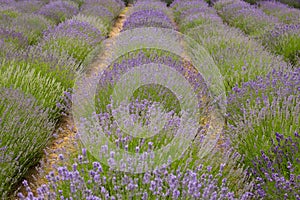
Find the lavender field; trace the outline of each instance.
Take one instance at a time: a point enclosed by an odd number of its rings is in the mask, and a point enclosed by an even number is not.
[[[300,0],[181,0],[168,1],[152,0],[136,0],[130,3],[119,0],[0,0],[0,199],[41,200],[60,200],[175,199],[210,199],[214,200],[249,199],[273,199],[300,200]]]

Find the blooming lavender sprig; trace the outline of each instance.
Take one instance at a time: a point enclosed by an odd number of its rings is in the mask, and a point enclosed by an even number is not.
[[[300,141],[300,137],[297,131],[294,135],[287,137],[279,133],[275,133],[275,138],[277,139],[272,139],[272,143],[271,147],[267,152],[261,151],[261,154],[255,158],[252,162],[253,165],[250,171],[256,179],[256,185],[257,195],[261,198],[291,199],[299,199],[300,183]]]
[[[18,181],[20,181],[27,172],[30,167],[38,163],[41,156],[42,150],[46,147],[54,129],[54,124],[48,119],[48,111],[38,106],[38,102],[30,95],[26,95],[19,90],[10,89],[1,87],[0,90],[0,163],[0,199],[7,199],[11,193],[13,188]]]
[[[230,191],[227,185],[227,179],[222,174],[225,164],[221,165],[218,175],[214,175],[211,166],[200,165],[193,169],[184,168],[173,169],[169,167],[165,166],[152,172],[130,176],[129,174],[113,171],[106,168],[99,163],[84,155],[79,155],[77,159],[73,162],[72,166],[60,165],[47,175],[48,183],[37,189],[38,193],[37,198],[46,197],[50,199],[61,198],[71,198],[98,199],[102,198],[117,199],[131,198],[148,199],[156,198],[171,199],[219,199],[237,199],[236,194]],[[250,199],[253,194],[246,192],[238,199]],[[18,196],[21,200],[27,197],[20,193]],[[27,199],[32,193],[29,186]]]
[[[68,19],[75,15],[79,12],[78,6],[76,3],[69,1],[63,1],[59,0],[57,1],[53,1],[48,4],[45,5],[39,9],[36,13],[42,15],[58,24],[59,23]]]

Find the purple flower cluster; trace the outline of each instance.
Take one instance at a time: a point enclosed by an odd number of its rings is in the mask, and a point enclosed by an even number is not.
[[[300,24],[279,24],[281,25],[276,25],[272,30],[264,34],[262,39],[263,43],[270,47],[273,51],[281,55],[283,55],[286,60],[292,62],[295,66],[300,66]]]
[[[81,12],[88,14],[91,12],[91,14],[96,16],[103,17],[102,14],[106,14],[108,16],[113,15],[111,16],[116,17],[121,11],[124,7],[124,2],[120,0],[86,0],[82,6],[81,8]],[[96,12],[97,10],[101,11],[102,9],[103,11],[98,13]],[[112,18],[111,19],[112,21]]]
[[[175,20],[178,22],[179,30],[186,34],[202,45],[211,53],[225,80],[226,89],[229,91],[237,84],[239,85],[243,82],[253,79],[258,75],[266,74],[273,69],[288,68],[287,64],[277,57],[276,57],[268,52],[258,43],[254,40],[247,37],[237,29],[224,25],[221,18],[219,17],[214,9],[209,7],[203,0],[194,1],[182,1],[176,0],[172,5],[172,7],[176,16]]]
[[[224,21],[235,27],[239,28],[249,35],[256,36],[268,47],[274,52],[284,57],[288,61],[295,65],[298,65],[299,59],[299,34],[297,31],[298,24],[289,26],[280,22],[281,20],[276,17],[267,15],[260,9],[255,6],[239,0],[220,0],[215,4],[215,8],[218,10]],[[279,37],[274,32],[281,33]]]
[[[22,0],[24,1],[19,1],[14,4],[14,7],[21,12],[26,13],[33,13],[37,11],[43,6],[45,5],[45,2],[38,0]]]
[[[278,23],[278,19],[274,17],[269,16],[255,6],[239,0],[221,0],[216,2],[214,6],[219,12],[224,21],[225,21],[231,25],[239,28],[246,33],[254,36],[258,36],[262,34],[267,30],[272,29]]]
[[[233,88],[233,92],[228,99],[228,118],[229,126],[228,133],[233,146],[244,156],[243,162],[252,169],[250,175],[255,178],[260,177],[256,187],[257,195],[262,196],[274,197],[277,199],[285,199],[286,188],[291,190],[287,195],[295,195],[299,190],[299,182],[291,183],[287,181],[292,173],[296,177],[300,175],[298,167],[296,167],[294,172],[290,173],[288,166],[289,161],[292,165],[299,166],[299,150],[298,146],[299,137],[297,133],[299,129],[297,124],[300,118],[299,95],[300,84],[299,80],[300,72],[299,68],[289,72],[279,71],[274,71],[265,77],[261,77],[255,80],[244,83],[242,87],[237,87]],[[275,176],[281,178],[277,184],[274,178],[268,178]]]
[[[134,6],[132,11],[128,17],[127,17],[125,22],[123,26],[123,31],[136,28],[147,27],[155,27],[166,28],[175,29],[175,26],[172,20],[168,14],[162,10],[157,8],[156,9],[156,4],[155,2],[153,8],[146,9],[141,6],[145,5],[140,3],[137,8],[136,10]],[[150,7],[152,6],[150,6],[152,2],[149,3],[147,3],[149,8]],[[163,6],[166,7],[166,5]]]
[[[79,63],[83,62],[86,57],[104,38],[99,30],[93,26],[86,22],[79,21],[72,19],[68,20],[49,30],[44,33],[44,37],[41,45],[45,50],[54,48],[62,52],[66,52],[70,55],[77,59]]]
[[[47,109],[46,111],[37,106],[38,104],[33,96],[25,95],[22,91],[0,87],[0,164],[0,199],[7,199],[9,192],[15,185],[19,179],[23,177],[31,166],[33,166],[39,162],[41,152],[46,146],[51,136],[54,126],[54,124],[49,121]]]
[[[75,3],[69,1],[65,1],[60,0],[56,1],[52,1],[48,4],[45,5],[39,9],[36,13],[42,15],[58,24],[59,23],[68,19],[75,15],[79,12],[78,5]]]
[[[27,46],[28,44],[28,38],[22,34],[22,33],[7,29],[7,28],[0,27],[0,39],[6,43],[10,44],[11,45],[15,48],[17,49],[19,48],[23,48]]]
[[[65,165],[55,167],[54,171],[50,172],[47,176],[49,183],[43,185],[37,189],[37,198],[41,198],[54,199],[59,198],[64,199],[68,198],[75,199],[79,198],[88,199],[122,199],[126,198],[151,199],[155,198],[164,199],[236,199],[236,195],[227,187],[227,180],[223,175],[224,163],[219,167],[219,171],[217,175],[212,174],[212,167],[200,165],[194,169],[181,169],[173,170],[169,167],[165,166],[152,172],[147,172],[143,174],[139,174],[134,177],[127,174],[105,169],[99,162],[92,161],[84,155],[79,155],[75,162],[69,167]],[[20,193],[17,196],[22,200],[35,198],[27,182],[22,183],[27,187],[27,197]],[[238,199],[250,199],[253,195],[250,193],[245,193]]]
[[[263,2],[259,2],[259,8],[263,10],[266,13],[273,16],[278,18],[280,21],[286,24],[296,24],[300,23],[300,10],[293,8],[291,8],[286,5],[279,2],[273,1],[261,1]]]
[[[290,199],[300,199],[300,143],[300,137],[297,131],[293,136],[285,137],[284,135],[277,133],[275,134],[276,139],[272,139],[272,146],[267,152],[261,151],[261,154],[255,158],[252,162],[253,166],[250,171],[256,178],[256,185],[255,185],[258,195],[262,198]]]

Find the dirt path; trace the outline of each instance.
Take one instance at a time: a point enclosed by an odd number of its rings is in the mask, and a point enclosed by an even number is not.
[[[78,152],[79,148],[79,144],[77,142],[76,136],[77,130],[74,124],[73,118],[70,114],[69,116],[63,116],[58,125],[58,127],[55,132],[57,136],[51,143],[44,151],[43,157],[39,165],[34,167],[30,169],[28,173],[24,179],[28,181],[33,193],[36,195],[36,189],[47,182],[45,175],[47,175],[59,161],[59,156],[61,153],[66,161],[69,158],[71,154]],[[122,29],[124,21],[125,21],[126,13],[130,7],[126,7],[120,14],[117,19],[109,34],[109,38],[117,37]],[[101,52],[90,65],[90,68],[95,72],[101,70],[102,66],[101,62],[103,54]],[[15,191],[13,197],[10,199],[17,199],[17,193],[21,192],[26,195],[25,187],[20,183],[19,188]]]

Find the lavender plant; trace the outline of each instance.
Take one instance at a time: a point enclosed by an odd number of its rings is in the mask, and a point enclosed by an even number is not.
[[[87,4],[82,6],[80,13],[89,16],[94,16],[98,17],[107,23],[109,23],[109,25],[114,18],[114,14],[112,13],[106,8],[102,6],[96,5],[98,6],[93,6],[91,5]]]
[[[299,148],[300,144],[299,142],[300,137],[297,131],[292,136],[286,137],[279,133],[275,133],[276,140],[272,139],[270,149],[266,152],[262,151],[252,162],[253,165],[250,171],[256,179],[256,184],[257,196],[261,198],[291,199],[299,199],[300,183],[300,153]]]
[[[0,39],[6,43],[7,43],[12,46],[16,49],[18,49],[25,48],[28,44],[28,38],[23,34],[19,32],[14,31],[7,28],[1,28],[0,26]]]
[[[71,56],[75,58],[79,62],[77,63],[82,63],[87,55],[104,39],[101,33],[98,29],[86,22],[79,21],[74,19],[72,19],[60,24],[56,27],[45,32],[45,35],[41,44],[43,50],[55,49],[59,52],[67,52]]]
[[[223,24],[221,19],[217,14],[214,9],[208,7],[206,3],[201,0],[196,1],[176,1],[173,8],[177,16],[175,19],[178,24],[181,31],[191,37],[196,41],[201,44],[210,52],[216,63],[221,73],[225,79],[225,86],[228,92],[237,84],[239,85],[249,80],[255,79],[256,76],[266,74],[273,69],[277,69],[284,68],[289,69],[288,65],[280,58],[273,55],[267,51],[258,43],[254,40],[247,37],[239,30],[234,28],[229,27]],[[201,7],[193,8],[192,4],[201,5]]]
[[[38,106],[38,102],[31,95],[26,95],[19,90],[10,89],[1,87],[0,90],[0,199],[7,199],[16,185],[23,177],[27,172],[30,167],[38,163],[41,156],[42,151],[46,146],[50,139],[55,125],[49,120],[47,111]]]
[[[200,165],[193,169],[173,169],[167,166],[150,172],[133,176],[107,169],[98,162],[91,159],[83,148],[83,154],[79,155],[71,166],[64,164],[55,168],[47,177],[49,183],[41,186],[38,190],[38,197],[47,199],[66,198],[99,199],[103,198],[108,199],[126,199],[130,198],[137,199],[152,199],[156,198],[163,199],[227,199],[236,199],[236,195],[227,188],[227,179],[223,177],[224,164],[220,166],[218,175],[212,174],[211,166]],[[33,194],[26,180],[23,185],[27,186],[28,195],[19,194],[19,199],[32,198]],[[244,193],[240,199],[250,199],[251,193]]]
[[[297,61],[299,56],[298,49],[298,34],[297,30],[298,25],[288,25],[280,23],[279,22],[278,18],[274,17],[268,16],[261,10],[257,8],[239,0],[219,0],[215,5],[215,7],[219,12],[224,21],[228,22],[231,25],[239,28],[249,35],[257,37],[268,47],[274,52],[279,54],[283,56],[287,61],[291,61],[292,63],[297,65]],[[276,37],[280,38],[278,41]]]
[[[232,145],[236,148],[237,151],[244,155],[243,162],[248,166],[254,170],[251,175],[254,177],[260,177],[256,187],[259,196],[269,195],[267,196],[277,195],[278,199],[286,193],[281,193],[285,185],[276,185],[274,177],[275,173],[289,180],[289,170],[283,167],[290,162],[297,163],[297,151],[291,147],[290,139],[286,140],[287,145],[283,145],[284,141],[283,138],[293,138],[295,132],[299,131],[299,83],[299,68],[289,72],[274,71],[267,76],[259,78],[257,80],[244,83],[242,87],[237,87],[233,88],[233,92],[228,99],[228,137],[231,138]],[[282,152],[280,148],[285,149],[284,154],[289,155],[295,151],[295,157],[292,158],[288,156],[283,160],[280,161],[282,166],[277,166],[278,160],[283,159]],[[297,187],[291,186],[291,195],[297,191]],[[277,140],[282,141],[279,147],[273,142]],[[262,155],[265,160],[259,159]],[[274,178],[269,179],[268,175]],[[270,162],[267,162],[268,158]]]
[[[31,45],[37,43],[40,38],[43,34],[43,32],[53,26],[53,22],[50,21],[40,15],[30,14],[25,14],[25,13],[20,16],[14,19],[9,26],[14,31],[22,33],[27,37],[29,45]]]
[[[174,29],[174,26],[171,20],[164,12],[155,10],[140,10],[142,11],[137,11],[130,14],[128,18],[126,20],[123,26],[123,31],[125,31],[129,29],[145,27],[154,27],[167,28]]]
[[[60,83],[62,87],[66,90],[73,87],[77,75],[83,71],[83,66],[78,65],[75,59],[71,57],[65,52],[59,52],[56,50],[49,50],[43,51],[42,46],[34,46],[25,49],[22,51],[11,53],[9,55],[10,60],[6,59],[6,65],[10,65],[8,64],[12,61],[12,65],[21,65],[21,66],[29,64],[31,68],[35,70],[43,76],[54,78],[56,82]]]
[[[45,109],[49,109],[50,116],[53,118],[58,118],[59,109],[55,106],[60,99],[63,94],[65,88],[62,87],[60,83],[56,82],[54,78],[48,76],[42,76],[38,70],[34,69],[33,70],[29,64],[24,64],[20,65],[20,63],[16,62],[10,62],[2,61],[0,68],[0,86],[3,87],[19,89],[26,94],[34,96],[39,104]]]
[[[23,13],[29,13],[31,14],[37,11],[43,6],[45,5],[45,2],[37,0],[26,0],[22,1],[18,1],[18,2],[14,4],[14,7],[18,10]]]
[[[35,13],[40,14],[51,20],[52,20],[57,24],[70,18],[75,15],[79,12],[78,6],[76,3],[69,1],[63,1],[59,0],[57,1],[53,1],[48,4],[45,5],[39,9],[39,10]]]
[[[119,14],[124,7],[125,6],[123,1],[117,0],[86,0],[83,5],[82,7],[82,11],[83,10],[87,9],[88,10],[94,7],[99,7],[98,9],[101,7],[106,9],[115,17]],[[99,12],[98,16],[101,16]],[[96,15],[98,14],[96,13],[95,13]]]
[[[100,17],[89,15],[78,14],[71,19],[73,19],[77,21],[84,22],[88,23],[96,28],[101,32],[104,37],[108,35],[110,28],[111,22],[108,22],[100,18]]]
[[[300,24],[294,25],[293,24],[289,25],[282,24],[274,27],[274,29],[264,34],[262,38],[262,41],[265,45],[269,47],[276,53],[284,56],[284,57],[287,61],[291,61],[294,65],[299,65],[300,49]]]
[[[296,24],[300,23],[300,10],[293,8],[291,8],[288,6],[279,2],[273,1],[262,1],[260,2],[259,3],[259,8],[263,10],[266,14],[271,15],[278,18],[282,23],[289,24]]]
[[[239,28],[247,34],[254,36],[258,36],[262,34],[266,31],[271,29],[278,23],[278,19],[267,15],[261,10],[256,8],[256,7],[242,1],[221,0],[216,2],[214,6],[219,12],[224,21],[231,25]]]

